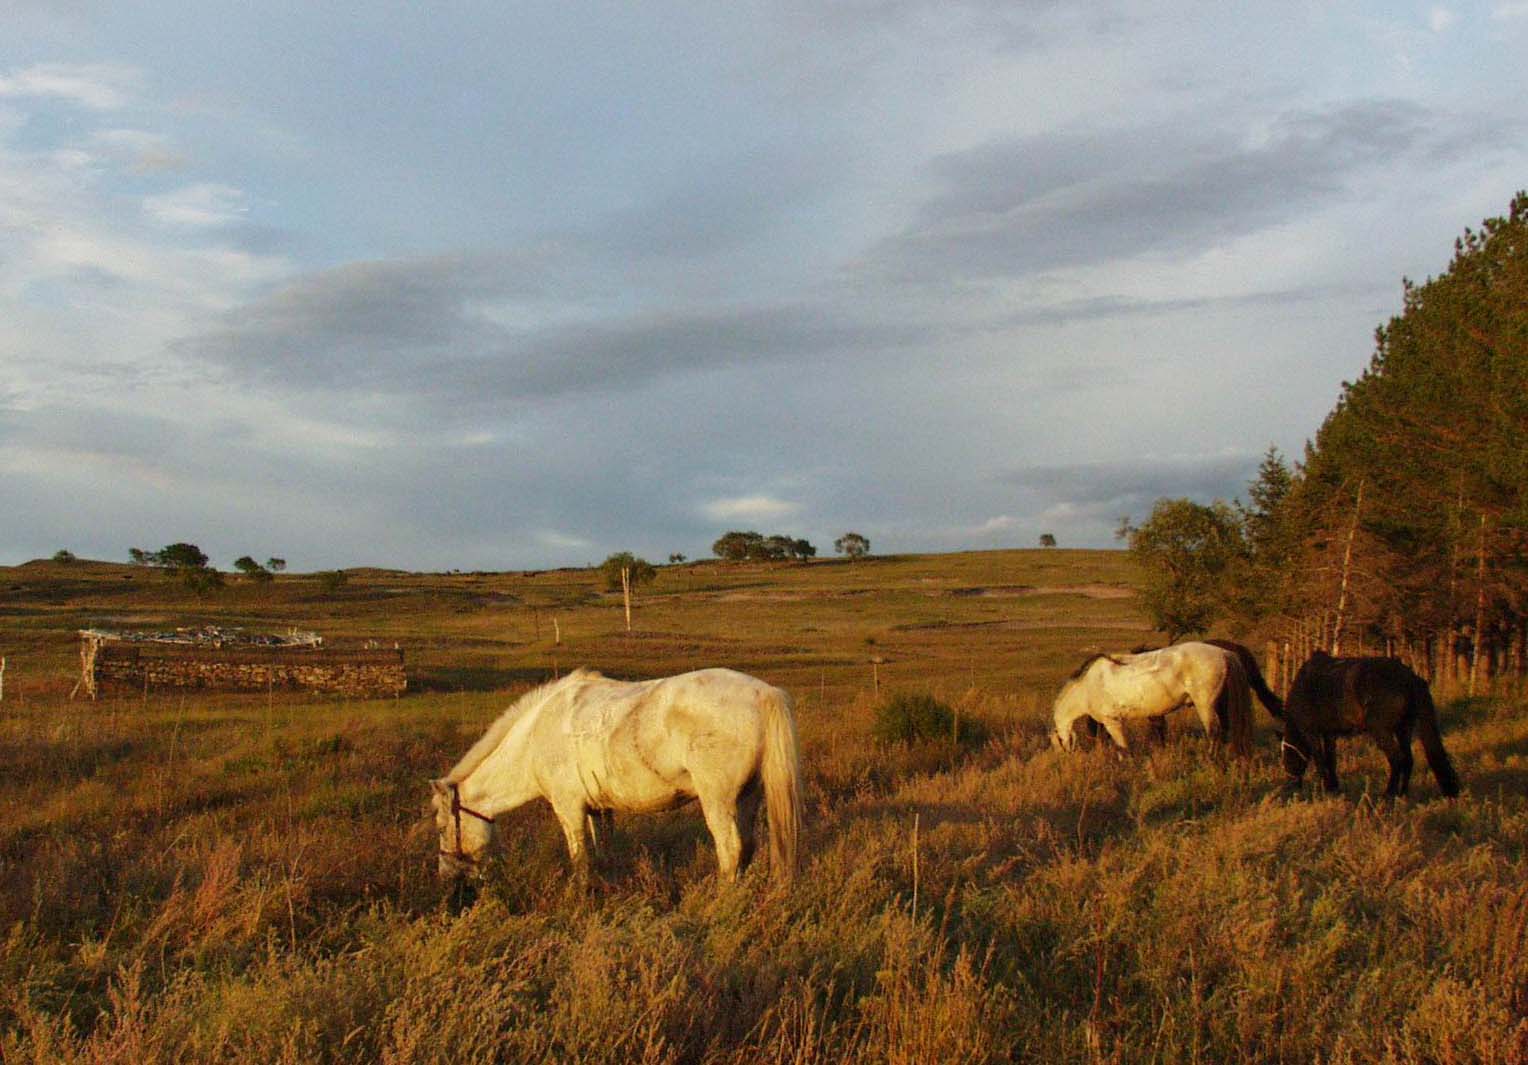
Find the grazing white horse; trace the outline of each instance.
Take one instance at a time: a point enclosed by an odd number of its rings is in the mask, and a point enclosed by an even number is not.
[[[1053,705],[1053,743],[1069,751],[1075,746],[1074,725],[1079,718],[1090,717],[1100,723],[1120,749],[1128,748],[1123,723],[1129,719],[1156,718],[1192,704],[1207,734],[1224,734],[1238,754],[1249,754],[1251,729],[1250,687],[1241,662],[1235,654],[1206,643],[1188,642],[1145,653],[1094,656],[1082,665],[1063,686]]]
[[[582,876],[588,868],[584,821],[590,811],[660,811],[697,798],[716,847],[721,878],[730,883],[749,862],[754,851],[754,824],[761,797],[768,815],[772,872],[781,880],[794,875],[802,810],[798,748],[790,695],[753,677],[727,669],[707,669],[649,681],[623,683],[583,669],[527,693],[496,720],[446,777],[432,782],[442,876],[459,876],[475,868],[494,835],[494,817],[539,797],[547,799],[562,826],[572,862]]]

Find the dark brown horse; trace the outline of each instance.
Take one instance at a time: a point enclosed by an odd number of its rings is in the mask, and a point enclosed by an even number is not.
[[[1335,737],[1367,732],[1385,753],[1391,768],[1384,795],[1391,798],[1407,794],[1413,762],[1412,737],[1415,729],[1441,792],[1449,797],[1459,794],[1460,782],[1442,743],[1436,711],[1427,683],[1397,659],[1380,657],[1335,658],[1319,650],[1300,668],[1284,705],[1283,765],[1297,786],[1310,762],[1315,761],[1327,792],[1338,792],[1335,752]]]
[[[1283,702],[1268,686],[1259,668],[1254,654],[1247,646],[1232,641],[1217,639],[1207,639],[1199,642],[1207,643],[1235,655],[1239,660],[1251,689],[1273,717],[1283,718]],[[1167,722],[1165,717],[1150,718],[1153,739],[1159,743],[1165,743],[1167,735]],[[1100,727],[1097,722],[1090,719],[1086,725],[1089,736],[1096,737]],[[1131,654],[1150,651],[1156,648],[1144,645],[1131,648]],[[1222,713],[1221,726],[1224,734],[1227,724]],[[1091,658],[1082,668],[1091,663]]]

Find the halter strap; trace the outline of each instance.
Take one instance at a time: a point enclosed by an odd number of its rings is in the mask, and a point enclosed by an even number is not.
[[[455,830],[455,852],[440,850],[441,854],[469,865],[476,864],[477,859],[473,856],[466,854],[462,847],[461,815],[465,813],[492,826],[494,818],[464,805],[461,800],[458,782],[452,782],[449,786],[451,797],[451,809]]]

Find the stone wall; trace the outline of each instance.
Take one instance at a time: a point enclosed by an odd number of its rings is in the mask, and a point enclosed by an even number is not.
[[[153,691],[173,688],[236,691],[294,690],[335,693],[358,697],[397,696],[407,688],[401,649],[364,649],[346,650],[280,647],[201,647],[143,642],[134,643],[85,638],[81,648],[83,689],[93,697],[99,693]]]

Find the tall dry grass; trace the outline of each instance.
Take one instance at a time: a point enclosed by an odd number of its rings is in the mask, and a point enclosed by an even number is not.
[[[853,623],[843,612],[858,596],[807,611],[806,627],[845,626],[820,655],[843,664],[799,664],[816,635],[767,627],[749,640],[737,611],[758,611],[758,598],[717,605],[742,650],[779,657],[798,701],[809,813],[801,878],[781,889],[756,868],[736,888],[718,888],[709,838],[694,811],[619,820],[587,893],[571,888],[559,830],[543,807],[504,818],[504,851],[473,908],[452,917],[435,882],[424,781],[447,767],[513,694],[437,691],[376,703],[274,697],[150,695],[79,705],[41,683],[0,705],[0,1056],[7,1062],[832,1062],[1141,1061],[1508,1062],[1528,1060],[1528,704],[1503,699],[1444,707],[1445,736],[1467,790],[1448,802],[1419,771],[1410,802],[1382,803],[1383,759],[1357,741],[1343,748],[1344,795],[1286,797],[1268,733],[1250,763],[1225,758],[1186,728],[1165,748],[1118,759],[1102,748],[1062,756],[1045,742],[1046,684],[989,682],[969,665],[989,619],[963,633],[925,627],[926,596],[897,593]],[[856,652],[868,634],[889,664],[879,678],[888,690],[911,690],[917,654],[933,662],[922,685],[992,737],[974,751],[949,742],[885,747],[871,739],[878,698]],[[992,670],[1062,676],[1064,602],[1030,656]],[[456,614],[420,615],[447,671]],[[675,623],[653,668],[668,669],[688,638]],[[614,657],[641,643],[605,636]],[[526,668],[504,656],[488,669]]]

